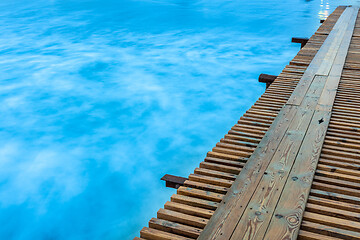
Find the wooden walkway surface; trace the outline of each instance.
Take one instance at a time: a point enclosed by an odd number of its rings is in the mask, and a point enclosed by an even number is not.
[[[360,239],[360,20],[357,7],[338,7],[321,26],[308,42],[259,99],[207,155],[205,159],[189,178],[178,190],[158,213],[157,218],[150,219],[149,226],[141,230],[139,239],[198,239],[202,240],[219,239]]]

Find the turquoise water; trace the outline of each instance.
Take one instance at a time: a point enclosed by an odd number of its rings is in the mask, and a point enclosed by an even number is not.
[[[256,82],[259,73],[278,74],[299,50],[299,45],[289,42],[292,36],[310,37],[319,25],[319,18],[324,18],[340,4],[351,4],[357,1],[289,0],[285,1],[173,0],[46,0],[13,0],[0,3],[0,116],[0,239],[133,239],[176,190],[166,188],[159,178],[167,173],[186,177],[203,159],[205,155],[264,91],[264,86]]]

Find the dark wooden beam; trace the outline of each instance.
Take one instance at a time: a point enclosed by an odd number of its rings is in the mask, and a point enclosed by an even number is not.
[[[301,43],[301,48],[303,48],[305,46],[309,39],[307,38],[298,38],[294,37],[296,38],[292,38],[292,42],[295,43]]]
[[[166,174],[160,179],[163,180],[166,182],[166,187],[174,188],[177,189],[181,186],[183,186],[185,181],[189,179],[177,176]]]
[[[268,88],[273,81],[278,77],[274,75],[262,74],[260,74],[259,77],[258,81],[262,83],[266,83],[266,88]]]

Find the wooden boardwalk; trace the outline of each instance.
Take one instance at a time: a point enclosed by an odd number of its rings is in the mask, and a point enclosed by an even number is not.
[[[185,183],[158,212],[157,217],[150,220],[149,225],[141,230],[139,239],[197,239],[201,240],[216,239],[330,239],[360,239],[360,20],[357,7],[338,7],[327,19],[259,99],[216,145]]]

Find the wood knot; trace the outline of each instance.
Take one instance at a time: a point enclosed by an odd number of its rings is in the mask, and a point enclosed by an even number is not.
[[[298,177],[294,176],[295,177],[292,177],[293,182],[294,181],[298,180]]]
[[[275,214],[275,217],[279,219],[283,218],[283,215],[279,214]]]
[[[293,225],[298,223],[299,222],[299,218],[296,216],[292,216],[288,218],[288,222]]]

